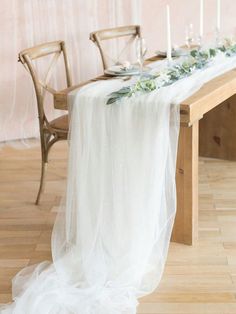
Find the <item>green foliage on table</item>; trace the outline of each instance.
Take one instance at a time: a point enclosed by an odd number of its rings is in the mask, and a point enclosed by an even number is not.
[[[149,93],[155,90],[157,90],[164,86],[168,86],[181,79],[190,76],[194,71],[205,68],[220,52],[226,55],[224,56],[230,57],[236,55],[236,44],[226,38],[225,43],[220,46],[215,48],[211,48],[206,50],[196,49],[192,50],[189,55],[182,63],[178,63],[163,70],[157,73],[152,75],[146,74],[140,77],[138,81],[133,85],[124,87],[119,90],[108,95],[107,105],[114,103],[121,99],[125,97],[130,97],[138,93]]]

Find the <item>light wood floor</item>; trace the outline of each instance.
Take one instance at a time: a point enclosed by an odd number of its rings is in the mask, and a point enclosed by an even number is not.
[[[229,162],[201,158],[200,163],[200,212],[199,241],[196,247],[191,247],[171,243],[165,272],[159,288],[151,295],[141,300],[139,314],[236,314],[236,162]],[[38,187],[39,179],[39,163],[40,159],[39,146],[28,149],[17,149],[6,147],[0,150],[0,285],[0,303],[11,301],[11,279],[22,267],[50,258],[50,236],[56,210],[65,187],[67,147],[65,141],[55,146],[51,153],[51,162],[48,168],[46,189],[40,206],[33,205]]]

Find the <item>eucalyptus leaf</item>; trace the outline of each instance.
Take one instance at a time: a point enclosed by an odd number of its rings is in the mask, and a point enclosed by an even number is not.
[[[192,50],[190,53],[190,54],[194,59],[197,55],[198,51],[196,50]]]
[[[119,98],[109,98],[106,103],[108,105],[115,103],[118,99]]]
[[[215,57],[216,55],[216,50],[211,48],[210,47],[209,52],[211,57]]]

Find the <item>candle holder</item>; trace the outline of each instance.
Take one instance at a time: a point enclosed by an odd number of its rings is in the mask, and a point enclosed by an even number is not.
[[[172,57],[170,58],[166,58],[167,62],[167,67],[169,68],[173,66],[174,62],[173,58]]]
[[[215,31],[215,43],[216,47],[219,47],[220,46],[222,42],[221,43],[221,38],[220,29],[217,27]]]
[[[203,39],[202,35],[200,35],[197,37],[197,41],[198,49],[201,50],[203,43]]]
[[[193,24],[191,23],[188,25],[186,25],[185,30],[185,42],[188,49],[189,49],[193,46],[194,42],[195,35],[194,34]]]

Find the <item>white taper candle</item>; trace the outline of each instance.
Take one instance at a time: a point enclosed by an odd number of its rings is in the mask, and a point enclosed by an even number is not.
[[[167,20],[167,58],[169,62],[172,60],[172,56],[171,54],[172,50],[171,39],[171,35],[170,18],[170,9],[169,5],[166,6]]]
[[[199,34],[202,39],[203,36],[204,20],[204,0],[200,0],[200,34]]]
[[[221,24],[221,0],[217,0],[217,31],[220,32]]]

